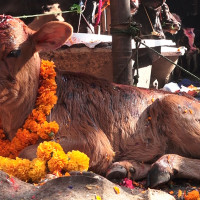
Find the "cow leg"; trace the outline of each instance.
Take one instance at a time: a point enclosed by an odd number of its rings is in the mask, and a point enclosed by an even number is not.
[[[105,133],[99,128],[89,124],[83,121],[78,124],[77,123],[71,124],[66,126],[66,122],[64,126],[60,125],[59,132],[56,136],[55,139],[62,147],[65,152],[66,153],[73,150],[78,150],[86,154],[90,159],[90,166],[89,170],[99,174],[105,175],[107,170],[112,163],[115,155],[109,140]],[[30,145],[20,152],[19,157],[24,158],[31,159],[35,159],[36,155],[38,144],[34,145]]]
[[[151,124],[154,132],[160,134],[156,137],[160,137],[162,135],[166,137],[167,139],[166,143],[167,147],[164,154],[178,154],[187,157],[200,158],[200,116],[200,103],[195,99],[191,97],[189,98],[183,96],[175,95],[169,95],[161,99],[156,101],[151,105],[149,110],[149,114],[151,118]]]
[[[70,124],[67,126],[60,126],[60,131],[56,138],[59,142],[63,148],[65,152],[71,151],[74,150],[78,150],[86,154],[90,159],[90,166],[89,170],[90,170],[96,173],[104,175],[111,164],[112,164],[115,154],[113,150],[109,140],[105,133],[99,128],[97,126],[93,126],[93,124],[82,120],[79,124],[75,123]]]
[[[195,178],[200,180],[200,175],[199,171],[200,167],[200,160],[193,160],[185,157],[200,158],[200,117],[200,106],[199,102],[192,98],[181,97],[177,95],[170,95],[156,101],[151,105],[149,113],[151,117],[152,127],[156,126],[159,134],[164,134],[168,139],[167,143],[168,147],[166,150],[167,155],[162,156],[152,167],[149,173],[148,178],[148,185],[151,187],[155,187],[160,184],[165,183],[171,179],[175,177],[190,178]],[[183,157],[177,155],[179,155],[185,156]]]
[[[37,157],[37,148],[39,144],[38,142],[37,144],[31,145],[25,148],[19,153],[18,157],[25,159],[33,160],[33,159]]]
[[[153,164],[151,169],[147,177],[147,186],[152,188],[165,183],[174,178],[184,178],[191,179],[200,180],[200,160],[196,159],[192,159],[184,157],[174,154],[166,154],[159,159]]]
[[[122,161],[113,163],[107,172],[106,176],[109,180],[116,179],[122,179],[127,177],[128,178],[134,180],[139,180],[144,178],[148,176],[147,175],[151,167],[151,165],[150,164],[146,164],[132,160],[128,160],[130,161]]]

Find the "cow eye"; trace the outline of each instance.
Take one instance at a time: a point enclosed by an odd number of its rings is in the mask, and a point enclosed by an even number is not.
[[[15,49],[17,50],[13,50],[8,53],[7,57],[17,57],[21,54],[21,50],[19,49]]]

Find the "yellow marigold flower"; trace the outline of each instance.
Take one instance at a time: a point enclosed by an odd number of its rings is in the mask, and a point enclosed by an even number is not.
[[[42,143],[40,143],[37,149],[37,157],[42,159],[46,161],[50,160],[52,156],[52,153],[55,151],[63,151],[63,149],[60,144],[52,141],[45,141]]]
[[[16,160],[15,160],[12,162],[16,162],[16,166],[15,171],[13,175],[14,176],[20,179],[21,180],[25,181],[29,181],[29,177],[28,175],[30,167],[31,161],[27,159],[21,159],[17,157]]]
[[[178,192],[178,196],[177,194],[178,198],[181,198],[183,193],[182,190],[179,189]]]
[[[14,176],[20,179],[20,180],[27,181],[29,180],[28,171],[29,173],[30,165],[31,161],[30,161],[26,159],[21,159],[17,157],[16,160],[7,158],[4,159],[3,160],[1,156],[0,161],[2,170],[10,175]]]
[[[0,170],[2,170],[3,171],[5,167],[5,163],[7,162],[8,158],[7,158],[0,156]]]
[[[67,155],[69,159],[69,161],[66,167],[66,170],[69,171],[87,171],[89,167],[89,157],[85,154],[79,151],[77,151],[73,150],[72,152],[68,152]]]
[[[120,193],[120,189],[116,186],[114,186],[114,192],[115,190],[116,194],[119,194]]]
[[[65,153],[64,151],[53,151],[52,157],[48,162],[48,167],[50,172],[52,173],[57,170],[60,171],[66,168],[66,167],[68,163],[68,157]]]
[[[30,167],[30,169],[28,175],[32,181],[32,182],[36,183],[40,181],[41,179],[45,177],[47,170],[46,165],[46,161],[43,160],[38,158],[34,158],[36,159],[32,160]]]
[[[98,195],[96,195],[96,200],[101,200],[101,197]]]

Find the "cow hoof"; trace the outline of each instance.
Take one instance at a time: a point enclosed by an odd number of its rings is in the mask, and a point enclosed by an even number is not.
[[[157,187],[157,186],[168,182],[171,178],[171,173],[163,168],[159,165],[158,164],[154,164],[150,171],[149,172],[147,176],[147,187],[153,188]]]
[[[127,177],[127,173],[128,173],[126,169],[126,168],[121,165],[117,163],[114,163],[107,172],[106,174],[106,178],[110,180],[115,179],[123,179]]]

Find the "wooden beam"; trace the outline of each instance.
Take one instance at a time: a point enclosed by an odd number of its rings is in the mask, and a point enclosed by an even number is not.
[[[131,62],[132,52],[131,41],[132,37],[130,35],[126,34],[119,34],[113,33],[111,32],[112,36],[112,50],[113,70],[113,74],[114,82],[117,83],[131,85],[133,84],[132,66]],[[113,30],[125,30],[128,28],[130,19],[131,18],[130,9],[130,0],[112,0],[110,1],[111,5],[110,4],[111,12],[111,31]]]

